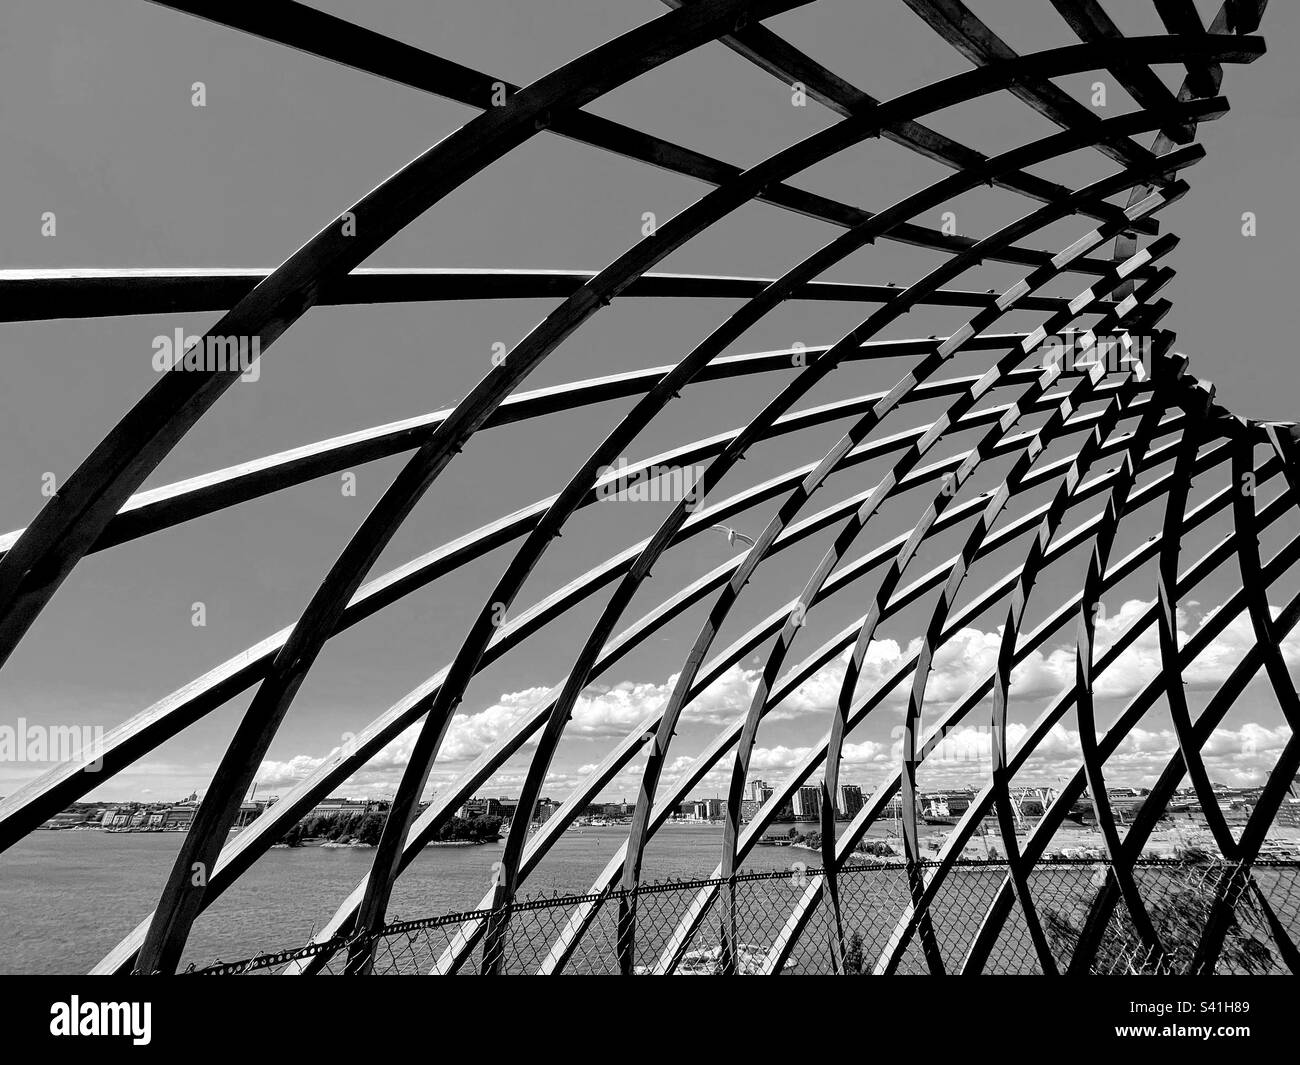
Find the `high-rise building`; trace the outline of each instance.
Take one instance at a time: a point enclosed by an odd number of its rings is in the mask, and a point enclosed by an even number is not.
[[[811,821],[820,819],[821,793],[819,787],[806,786],[798,789],[794,796],[793,804],[795,819]]]
[[[860,786],[849,784],[841,784],[838,789],[838,814],[846,819],[854,816],[863,808],[864,800]]]

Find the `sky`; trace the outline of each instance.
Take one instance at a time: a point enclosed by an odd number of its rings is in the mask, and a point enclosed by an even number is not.
[[[473,117],[472,109],[137,0],[10,0],[0,11],[0,267],[273,268],[369,189]],[[87,558],[75,570],[0,674],[0,726],[111,728],[293,620],[404,459],[400,455],[355,469],[356,495],[344,495],[337,475],[319,479]],[[1159,218],[1183,239],[1169,260],[1177,348],[1240,416],[1294,420],[1299,88],[1289,56],[1300,40],[1294,5],[1272,4],[1262,27],[1270,53],[1224,73],[1231,114],[1200,129],[1208,157],[1186,173],[1192,192]],[[313,309],[274,345],[256,382],[237,382],[150,476],[146,489],[369,426],[451,407],[489,370],[495,345],[513,346],[555,303],[521,300]],[[664,221],[708,191],[698,183],[543,132],[488,168],[382,247],[366,266],[599,270],[638,240],[646,211]],[[0,324],[0,528],[21,529],[40,508],[47,473],[60,483],[153,382],[152,338],[213,325],[216,313]],[[279,794],[447,661],[514,550],[507,544],[331,641],[295,701],[258,774],[258,795]],[[318,7],[522,85],[661,12],[651,0],[368,0]],[[715,42],[616,89],[588,110],[742,165],[752,165],[836,120],[815,102],[793,107],[791,89]],[[480,433],[435,484],[379,560],[372,577],[553,492],[631,405],[625,399]],[[767,25],[862,90],[885,100],[970,66],[902,4],[822,0]],[[449,783],[564,677],[608,593],[599,592],[477,676],[430,776],[430,792]],[[551,768],[546,794],[563,799],[637,721],[664,704],[708,601],[655,634],[586,690]],[[738,305],[735,301],[623,299],[594,317],[527,378],[525,389],[676,362]],[[831,225],[752,203],[674,253],[658,270],[776,277],[838,234]],[[204,789],[249,697],[243,695],[89,793],[92,799],[167,801]],[[670,505],[642,502],[588,507],[533,572],[513,615],[657,527]],[[811,168],[792,183],[876,212],[947,173],[943,166],[877,140]],[[638,437],[629,461],[746,423],[789,373],[694,385]],[[780,781],[825,734],[844,664],[834,659],[768,716],[760,731],[750,777]],[[1239,698],[1206,750],[1213,779],[1259,784],[1290,734],[1262,680]],[[729,354],[833,343],[869,313],[863,305],[801,302],[782,307],[728,349]],[[1008,96],[930,115],[930,125],[992,154],[1050,134],[1050,122]],[[763,660],[750,655],[686,710],[667,777],[679,775],[722,727],[744,713]],[[723,628],[716,652],[798,592],[834,534],[823,532],[766,563]],[[938,655],[928,694],[935,709],[958,697],[993,662],[1005,607],[975,616]],[[1073,622],[1024,664],[1013,688],[1011,743],[1074,675]],[[905,683],[849,737],[844,778],[872,788],[896,765]],[[758,447],[718,490],[725,496],[825,454],[850,424],[842,419]],[[737,551],[717,532],[673,549],[624,617],[627,624]],[[1051,5],[987,0],[969,6],[1021,53],[1075,41]],[[882,240],[831,269],[829,280],[907,285],[940,261],[936,253]],[[979,785],[989,768],[986,703],[924,769],[922,786]],[[1109,760],[1110,780],[1149,783],[1176,745],[1163,703]],[[1154,631],[1104,675],[1097,692],[1101,728],[1160,668]],[[1198,713],[1253,638],[1239,618],[1188,672],[1188,699]],[[865,611],[875,593],[873,577],[814,610],[788,662],[796,662]],[[841,367],[807,396],[804,407],[888,389],[909,367],[897,359]],[[990,233],[1028,209],[1015,193],[980,188],[950,205],[961,234]],[[883,624],[861,684],[886,676],[928,620],[932,597]],[[1155,598],[1155,571],[1147,565],[1106,595],[1101,645]],[[1068,715],[1026,769],[1026,781],[1050,782],[1079,765],[1077,723]],[[338,792],[354,796],[391,796],[410,747],[405,735]],[[884,509],[847,561],[909,529],[934,489],[916,489]],[[1230,561],[1181,605],[1184,640],[1241,581]],[[1075,550],[1041,579],[1028,618],[1080,587],[1087,556]],[[1075,187],[1114,171],[1096,152],[1079,152],[1033,171]],[[806,514],[870,488],[893,458],[836,474]],[[923,309],[892,325],[885,338],[952,333],[969,311]],[[1057,80],[1080,101],[1104,82],[1107,117],[1132,107],[1122,88],[1105,71]],[[1126,521],[1116,559],[1158,531],[1162,508],[1151,504]],[[959,603],[1013,566],[1024,539],[976,566]],[[1001,291],[1021,274],[993,262],[963,275],[956,287]],[[1152,4],[1106,5],[1129,34],[1159,32]],[[951,556],[965,533],[937,535],[908,572],[916,577]],[[1028,243],[1057,250],[1092,227],[1082,218],[1050,227]],[[526,746],[482,792],[514,795],[532,750]],[[0,795],[49,768],[40,762],[2,762]],[[894,430],[922,425],[944,409],[931,401],[892,414]],[[603,799],[635,798],[640,758],[603,790]],[[1221,520],[1186,538],[1185,559],[1198,558],[1226,529]],[[765,503],[728,521],[754,536],[775,510]],[[969,491],[996,487],[1008,465],[988,462]],[[692,794],[725,793],[728,758]],[[1224,484],[1223,467],[1195,483],[1193,505]],[[1268,590],[1276,607],[1295,594],[1291,573]],[[1070,274],[1047,291],[1073,296],[1089,279]],[[966,356],[953,373],[981,373],[987,354]],[[997,331],[1029,328],[1033,316],[1010,314]],[[1175,88],[1184,72],[1167,66],[1158,73]],[[1294,675],[1300,639],[1283,647]],[[1283,543],[1274,530],[1264,537],[1266,557]],[[973,446],[970,431],[945,447]]]

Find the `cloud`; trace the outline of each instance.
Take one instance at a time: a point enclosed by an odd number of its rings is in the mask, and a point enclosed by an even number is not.
[[[936,652],[926,690],[926,704],[953,702],[995,668],[1003,630],[987,631],[969,627],[958,630]],[[1094,693],[1099,698],[1131,698],[1164,670],[1156,625],[1148,626],[1106,669],[1095,676]],[[1188,691],[1214,691],[1256,643],[1252,626],[1247,616],[1237,616],[1210,642],[1183,673]],[[1055,696],[1075,684],[1076,652],[1072,641],[1044,652],[1040,649],[1026,655],[1012,672],[1011,695],[1016,698],[1038,699]],[[1095,661],[1152,605],[1151,601],[1126,600],[1115,613],[1100,612],[1097,622]],[[904,653],[894,641],[880,641],[881,651],[871,670],[865,669],[858,687],[859,697],[901,665],[906,656],[918,652],[922,641],[913,639]],[[1186,612],[1178,612],[1179,648],[1184,648],[1210,619],[1211,614],[1202,614],[1194,625]],[[1282,644],[1283,657],[1294,671],[1300,668],[1300,630],[1294,630]],[[896,705],[905,704],[911,676],[890,695]]]
[[[662,683],[629,681],[589,687],[577,701],[565,737],[602,743],[619,740],[665,707],[678,678],[674,674]],[[541,686],[505,693],[479,711],[456,715],[448,729],[433,776],[434,781],[449,779],[515,730],[556,692]],[[967,626],[954,633],[936,652],[925,692],[928,714],[945,709],[994,669],[1002,633]],[[845,673],[843,654],[814,673],[768,713],[766,720],[803,730],[806,744],[823,737]],[[1217,729],[1205,751],[1217,770],[1237,782],[1261,779],[1285,739],[1285,732],[1252,722],[1236,731]],[[682,722],[718,729],[739,721],[748,710],[761,673],[761,659],[754,658],[751,667],[732,665],[684,709]],[[1054,697],[1075,683],[1075,652],[1072,641],[1032,652],[1012,673],[1012,697],[1018,700],[1042,701]],[[1098,699],[1127,700],[1162,670],[1158,633],[1151,625],[1095,680]],[[1188,691],[1213,691],[1256,642],[1249,618],[1237,616],[1184,672]],[[1109,763],[1131,773],[1157,774],[1176,745],[1171,731],[1134,729]],[[413,727],[394,739],[348,785],[390,793],[409,758],[416,732]],[[884,636],[869,645],[856,691],[859,700],[897,671],[920,646],[919,638],[904,646]],[[930,758],[928,770],[989,764],[988,732],[973,727],[954,730]],[[1033,757],[1048,766],[1042,772],[1072,771],[1080,763],[1077,735],[1059,726],[1050,733]],[[292,787],[326,760],[301,753],[285,761],[265,761],[258,772],[259,785]],[[1152,604],[1128,599],[1113,613],[1100,612],[1096,626],[1097,657]],[[753,752],[752,772],[776,775],[804,761],[811,747],[789,742]],[[890,744],[870,741],[845,746],[845,764],[881,768],[898,764],[897,728]],[[553,784],[577,784],[598,765],[588,760],[574,769],[553,768]],[[1185,647],[1209,618],[1179,612],[1179,645]],[[890,693],[886,702],[898,711],[906,705],[912,681],[909,674]],[[1294,667],[1300,666],[1300,632],[1283,641],[1283,657]],[[708,780],[723,787],[729,781],[731,759],[726,757]],[[692,759],[684,755],[665,771],[665,784],[687,769]],[[1008,744],[1013,750],[1025,731],[1022,725],[1008,727]],[[635,786],[637,781],[625,768],[610,785]],[[523,769],[494,777],[502,787],[523,777]]]
[[[1201,752],[1212,781],[1240,785],[1262,783],[1291,735],[1285,726],[1271,729],[1250,721],[1236,729],[1216,728]],[[988,781],[993,738],[988,726],[962,726],[949,732],[925,761],[922,771],[927,786],[947,786]],[[1125,737],[1103,767],[1107,779],[1131,784],[1138,781],[1153,782],[1179,747],[1173,729],[1148,729],[1138,726]],[[1057,723],[1035,749],[1017,781],[1047,783],[1072,774],[1083,764],[1079,732]],[[1029,727],[1014,722],[1007,727],[1008,752],[1014,755],[1024,739]],[[896,742],[891,755],[896,762],[901,752],[901,742]]]

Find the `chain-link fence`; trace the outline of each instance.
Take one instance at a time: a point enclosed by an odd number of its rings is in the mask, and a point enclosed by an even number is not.
[[[1300,862],[1263,861],[1246,868],[1226,861],[1142,860],[1123,878],[1106,861],[1044,860],[1025,877],[1029,908],[1019,901],[1005,861],[960,861],[945,869],[937,863],[885,863],[850,865],[829,883],[821,869],[741,875],[729,880],[663,881],[628,892],[523,898],[498,911],[473,911],[392,923],[366,938],[342,936],[306,947],[193,969],[200,974],[370,972],[376,974],[478,973],[875,974],[977,971],[996,973],[1086,972],[1112,974],[1297,972],[1295,940],[1300,933]]]

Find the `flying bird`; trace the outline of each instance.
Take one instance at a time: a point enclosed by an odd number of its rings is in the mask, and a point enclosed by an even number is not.
[[[734,546],[738,540],[742,541],[748,545],[753,546],[755,542],[752,538],[730,527],[718,524],[709,528],[720,530],[726,533],[728,544]]]

